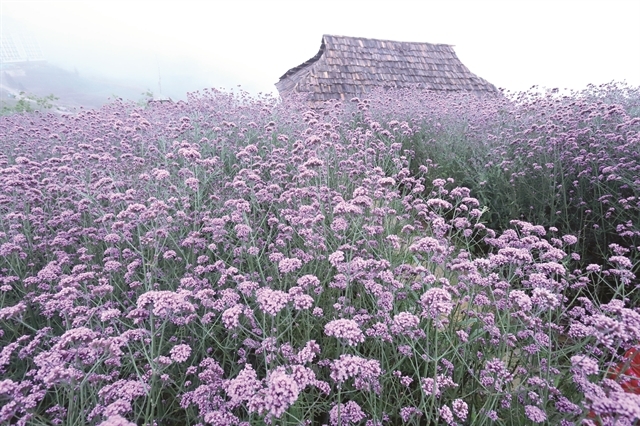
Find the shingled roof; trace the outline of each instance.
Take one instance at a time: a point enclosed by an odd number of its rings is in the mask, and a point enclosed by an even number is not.
[[[276,86],[282,98],[291,93],[307,93],[310,104],[319,104],[328,99],[349,99],[355,96],[360,96],[374,87],[396,88],[419,87],[428,90],[457,91],[466,91],[496,94],[498,90],[491,84],[471,72],[460,62],[451,45],[381,40],[328,35],[323,35],[320,49],[315,56],[302,64],[287,71],[280,79]]]

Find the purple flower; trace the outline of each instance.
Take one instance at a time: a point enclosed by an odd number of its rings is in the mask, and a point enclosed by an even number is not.
[[[316,276],[312,275],[305,275],[297,279],[297,285],[301,287],[304,291],[305,290],[311,287],[315,288],[319,286],[320,286],[320,281]]]
[[[263,312],[268,315],[275,316],[279,312],[286,307],[290,300],[289,294],[279,290],[274,290],[264,287],[256,290],[256,299],[261,310]]]
[[[163,253],[163,258],[168,260],[171,259],[175,259],[177,255],[175,251],[171,250],[168,250]]]
[[[454,425],[455,423],[453,414],[451,410],[447,405],[444,405],[440,408],[439,413],[440,417],[449,425]]]
[[[419,302],[422,307],[422,316],[434,320],[438,327],[442,326],[447,321],[446,317],[448,317],[453,308],[452,298],[449,292],[441,288],[433,287],[426,291],[421,297]]]
[[[599,368],[597,360],[585,355],[576,355],[571,357],[572,370],[579,371],[583,374],[588,375],[593,375],[599,373]]]
[[[103,412],[103,416],[107,416],[110,417],[116,415],[120,415],[128,413],[132,411],[131,402],[125,399],[117,399],[117,400],[106,406]]]
[[[15,317],[21,314],[27,309],[27,305],[21,301],[17,305],[1,308],[0,309],[0,320],[6,319],[10,318]]]
[[[357,424],[367,417],[359,405],[353,401],[350,401],[345,404],[336,404],[329,412],[331,426],[337,426]]]
[[[623,256],[612,256],[607,260],[612,263],[618,265],[616,266],[621,267],[627,269],[632,269],[633,267],[633,263],[627,257]]]
[[[545,412],[536,406],[528,405],[526,406],[525,407],[525,413],[528,419],[529,418],[532,422],[537,423],[542,423],[546,421],[547,417]]]
[[[398,345],[397,347],[397,351],[404,356],[408,357],[412,357],[413,355],[413,350],[411,346],[409,345]]]
[[[240,316],[244,310],[244,306],[241,304],[237,304],[225,310],[222,315],[222,321],[224,325],[227,330],[232,330],[240,325]]]
[[[543,309],[552,309],[560,305],[560,301],[557,295],[554,294],[546,288],[542,288],[538,287],[533,289],[531,301],[537,306]]]
[[[325,325],[324,329],[326,336],[332,336],[345,341],[347,345],[354,346],[365,341],[365,337],[357,322],[349,319],[339,319],[331,321]]]
[[[112,384],[104,386],[98,391],[98,395],[106,402],[109,403],[119,399],[123,399],[131,402],[133,399],[147,395],[150,386],[140,381],[118,380]]]
[[[302,260],[295,258],[284,258],[279,261],[278,264],[279,271],[284,274],[300,269],[302,265]]]
[[[187,314],[191,314],[195,312],[196,308],[192,303],[186,300],[187,295],[191,295],[191,291],[182,290],[177,293],[163,290],[164,291],[150,291],[143,294],[137,299],[137,309],[146,309],[149,305],[153,305],[152,313],[159,318],[169,318],[176,315]]]
[[[435,379],[430,377],[421,379],[421,387],[424,392],[428,395],[432,395],[436,397],[440,397],[443,390],[448,387],[455,388],[459,386],[455,383],[451,377],[441,374],[437,375]]]
[[[439,241],[431,237],[423,237],[409,246],[409,249],[414,252],[424,252],[429,253],[433,252],[441,254],[446,252],[446,248],[442,247]]]
[[[452,405],[453,411],[457,418],[464,422],[467,418],[468,414],[468,406],[466,402],[465,402],[461,399],[457,399],[453,401]]]
[[[355,379],[354,384],[356,389],[365,390],[372,390],[378,394],[380,391],[379,377],[382,373],[379,360],[371,360],[352,355],[342,354],[338,360],[334,360],[330,366],[331,370],[330,377],[339,384],[341,384],[353,376]]]
[[[267,379],[267,387],[251,397],[248,406],[249,412],[257,412],[261,415],[266,414],[273,417],[280,418],[288,408],[296,402],[299,394],[299,389],[296,381],[284,372],[275,370]]]
[[[42,269],[38,272],[37,276],[40,281],[44,281],[51,282],[58,278],[62,272],[61,268],[55,261],[51,261]]]
[[[154,169],[152,172],[152,174],[156,180],[162,180],[167,178],[170,177],[170,173],[166,170],[160,169]]]
[[[214,426],[224,426],[235,425],[239,423],[239,418],[227,411],[221,410],[208,411],[204,416],[205,423],[210,424]]]
[[[432,199],[428,199],[426,203],[428,207],[430,207],[434,209],[441,209],[448,210],[452,208],[452,204],[445,200],[438,198],[430,198]]]
[[[191,177],[189,178],[187,178],[184,182],[187,187],[194,191],[198,191],[199,181],[197,178]]]
[[[238,406],[245,402],[250,400],[257,392],[261,386],[257,378],[257,374],[249,364],[246,364],[244,368],[236,377],[226,382],[225,387],[225,391],[231,400],[230,402],[232,407]]]
[[[247,241],[249,236],[250,236],[252,231],[251,227],[245,224],[236,224],[234,227],[234,231],[235,231],[238,238],[242,240]]]
[[[293,301],[294,307],[296,310],[305,310],[309,309],[313,306],[314,300],[311,296],[304,294],[297,294],[292,296],[293,297]]]
[[[109,233],[104,237],[104,241],[108,243],[118,243],[120,240],[120,236],[117,234],[113,233]]]
[[[498,392],[502,392],[504,384],[513,381],[513,374],[510,373],[503,361],[497,358],[493,358],[493,359],[486,361],[485,368],[480,371],[480,381],[484,387],[492,386]]]
[[[185,362],[189,357],[191,353],[191,347],[186,344],[182,344],[174,346],[170,351],[171,359],[176,362],[179,363]]]
[[[349,223],[343,218],[339,217],[335,217],[331,224],[331,229],[336,233],[345,231],[349,226]]]
[[[468,341],[468,338],[469,336],[467,332],[463,330],[457,330],[455,334],[459,337],[460,341],[464,343]]]
[[[299,364],[304,364],[312,362],[316,355],[320,353],[320,347],[315,340],[312,340],[307,342],[304,348],[299,351],[297,355],[296,360]]]
[[[527,312],[531,310],[533,305],[530,298],[524,291],[518,290],[512,290],[509,294],[509,299],[518,309],[524,311],[522,312]]]
[[[110,272],[118,270],[122,265],[121,263],[116,261],[111,260],[104,263],[104,269],[106,272]]]
[[[396,183],[395,179],[394,179],[391,177],[386,177],[384,178],[380,178],[377,180],[377,184],[383,187],[390,186],[394,186]]]
[[[344,252],[340,250],[338,250],[330,255],[329,255],[328,259],[331,265],[335,267],[336,267],[343,262],[344,262],[345,257],[344,256]]]
[[[412,337],[418,336],[416,329],[420,323],[420,319],[419,317],[408,312],[401,312],[394,316],[392,324],[390,328],[391,332],[396,335],[406,335]]]
[[[128,420],[121,416],[116,414],[116,415],[109,416],[105,421],[101,422],[98,426],[137,426],[136,423],[130,422]]]
[[[400,411],[400,415],[403,421],[403,422],[408,423],[410,419],[414,416],[418,418],[422,417],[423,413],[418,409],[415,407],[402,407]]]
[[[113,319],[118,318],[121,314],[120,310],[115,308],[111,308],[105,310],[101,312],[100,316],[100,320],[103,322],[109,321]]]
[[[201,154],[197,151],[197,149],[190,147],[179,148],[178,153],[179,155],[188,160],[198,160],[201,158]]]

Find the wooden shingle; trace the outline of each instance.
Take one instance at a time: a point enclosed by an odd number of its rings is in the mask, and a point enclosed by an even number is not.
[[[492,84],[470,72],[460,61],[451,45],[392,41],[327,35],[323,35],[320,49],[316,55],[302,64],[287,71],[275,85],[282,97],[295,93],[307,93],[310,104],[317,106],[327,99],[349,99],[355,96],[360,96],[372,87],[414,87],[419,84],[425,89],[453,91],[470,91],[482,94],[497,94],[498,90]]]

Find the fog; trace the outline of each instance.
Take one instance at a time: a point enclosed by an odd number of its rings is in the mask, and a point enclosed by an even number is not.
[[[47,62],[83,77],[113,82],[131,91],[150,90],[155,94],[184,99],[186,92],[209,87],[231,88],[237,85],[252,93],[260,92],[277,94],[274,85],[282,74],[317,54],[323,34],[330,34],[393,40],[452,44],[461,60],[472,72],[497,86],[511,90],[525,90],[533,85],[577,89],[614,80],[640,85],[640,2],[636,1],[426,1],[240,1],[74,1],[4,1],[0,2],[1,23],[4,31],[12,25],[36,35]]]

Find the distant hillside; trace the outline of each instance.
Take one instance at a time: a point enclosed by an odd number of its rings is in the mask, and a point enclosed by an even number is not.
[[[85,77],[76,72],[71,72],[45,62],[31,63],[16,64],[3,68],[0,72],[0,100],[3,106],[11,106],[21,97],[20,93],[42,97],[53,94],[60,99],[53,103],[62,110],[68,110],[79,107],[92,108],[99,107],[107,102],[107,98],[116,96],[136,101],[142,98],[146,88],[123,84],[117,82]]]

